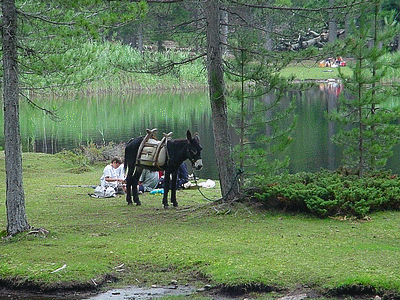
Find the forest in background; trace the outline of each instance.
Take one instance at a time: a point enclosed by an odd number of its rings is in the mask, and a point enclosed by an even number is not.
[[[352,19],[358,18],[360,1],[326,0],[318,1],[280,0],[266,1],[223,1],[221,8],[221,31],[224,54],[231,54],[233,50],[229,47],[243,28],[251,35],[255,28],[258,32],[256,37],[260,46],[270,51],[291,51],[304,49],[311,46],[321,48],[339,39],[344,39],[351,31],[350,24]],[[204,13],[200,3],[196,1],[179,1],[167,4],[155,1],[148,4],[148,11],[145,17],[112,30],[105,35],[107,39],[120,41],[142,52],[151,51],[159,51],[179,50],[197,53],[205,50]],[[380,3],[382,11],[395,14],[395,20],[400,21],[400,4],[394,0],[385,0]],[[393,51],[400,51],[399,36],[395,36],[387,46]]]

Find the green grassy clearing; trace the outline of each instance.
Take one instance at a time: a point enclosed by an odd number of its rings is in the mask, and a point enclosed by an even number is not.
[[[314,81],[312,80],[324,81],[330,79],[339,79],[339,68],[319,67],[318,62],[310,61],[303,61],[298,63],[292,63],[281,71],[281,76],[286,77],[294,76],[296,80],[300,80],[305,81],[309,80]],[[340,67],[340,71],[345,75],[350,76],[352,70],[348,67]]]
[[[121,279],[118,284],[144,285],[167,284],[174,278],[181,284],[188,283],[195,284],[205,280],[215,284],[236,285],[246,283],[259,283],[279,287],[292,288],[300,284],[322,289],[330,289],[345,285],[361,284],[383,290],[400,291],[400,280],[398,273],[400,266],[400,212],[386,212],[372,215],[370,220],[356,221],[352,220],[318,219],[304,215],[296,215],[268,212],[254,206],[238,203],[231,207],[206,201],[196,190],[178,191],[179,209],[162,210],[161,195],[141,195],[142,207],[127,206],[124,198],[96,199],[88,196],[91,188],[56,187],[59,185],[89,185],[98,183],[103,166],[94,167],[91,171],[78,174],[71,172],[75,167],[52,155],[24,153],[24,178],[27,214],[30,224],[35,227],[43,227],[50,231],[46,238],[24,235],[0,241],[0,277],[39,282],[53,286],[67,282],[88,282],[96,280],[105,274],[113,274]],[[4,200],[0,207],[0,227],[7,227]],[[209,197],[215,199],[220,196],[218,188],[203,191]],[[57,272],[51,273],[65,264],[65,268]],[[0,191],[5,196],[5,190],[3,185]],[[4,151],[0,158],[4,161]]]
[[[169,73],[161,76],[153,74],[144,74],[145,65],[150,63],[150,60],[128,45],[111,42],[101,43],[91,42],[82,45],[81,54],[77,55],[76,51],[67,52],[66,55],[71,59],[82,58],[81,68],[77,68],[73,78],[76,82],[91,81],[90,85],[81,86],[85,91],[91,93],[101,93],[110,92],[129,93],[133,91],[154,91],[207,89],[207,76],[204,59],[199,59],[174,69]],[[283,77],[295,76],[297,81],[338,79],[338,68],[321,68],[317,65],[322,58],[317,60],[307,59],[300,62],[292,62],[280,72]],[[184,60],[188,57],[189,53],[177,51],[171,51],[166,55],[159,53],[150,53],[151,57],[159,62],[167,62],[171,60],[176,62]],[[382,58],[382,63],[396,67],[399,53],[389,53]],[[384,79],[391,82],[398,82],[398,71],[394,68],[388,68]],[[344,56],[348,66],[340,69],[344,74],[350,76],[352,71],[349,67],[352,59]],[[42,78],[31,77],[31,79],[38,87],[47,84]],[[72,93],[68,84],[68,89],[64,92],[72,96],[76,93]],[[59,78],[52,78],[58,83]],[[228,81],[226,85],[235,84]],[[121,68],[129,71],[121,71]],[[120,68],[115,68],[116,64]]]

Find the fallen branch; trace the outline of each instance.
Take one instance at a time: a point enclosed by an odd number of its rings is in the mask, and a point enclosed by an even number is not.
[[[66,188],[71,187],[87,187],[94,188],[97,186],[93,185],[56,185],[56,187],[62,187]]]
[[[51,273],[55,273],[66,268],[67,265],[65,263],[63,266],[51,272]]]
[[[28,235],[40,234],[46,236],[50,233],[49,232],[47,229],[43,228],[35,228],[28,232]]]

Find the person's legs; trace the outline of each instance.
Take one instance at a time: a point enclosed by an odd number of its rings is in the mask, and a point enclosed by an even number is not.
[[[144,193],[145,189],[144,191],[144,186],[143,185],[139,185],[137,186],[138,192],[139,193]]]

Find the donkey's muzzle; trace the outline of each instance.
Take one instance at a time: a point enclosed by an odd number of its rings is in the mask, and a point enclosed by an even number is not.
[[[196,160],[194,164],[193,163],[193,167],[197,170],[200,170],[203,166],[202,159],[197,159],[199,160]]]

